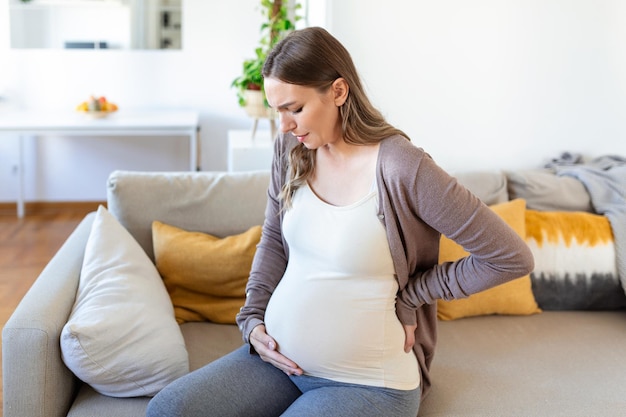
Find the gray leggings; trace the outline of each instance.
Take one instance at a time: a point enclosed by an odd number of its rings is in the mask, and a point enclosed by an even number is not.
[[[153,398],[148,405],[147,417],[302,417],[337,417],[341,416],[378,417],[416,417],[420,399],[420,388],[408,391],[334,382],[329,380],[307,376],[290,377],[273,366],[261,360],[259,356],[251,354],[247,345],[171,383]]]

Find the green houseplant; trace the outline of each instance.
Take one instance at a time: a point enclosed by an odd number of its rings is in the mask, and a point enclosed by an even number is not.
[[[274,45],[284,37],[287,33],[295,28],[295,23],[299,18],[295,12],[302,6],[295,1],[293,7],[294,13],[292,18],[289,11],[289,0],[261,0],[260,4],[263,15],[265,19],[260,28],[261,35],[258,46],[255,50],[254,58],[247,59],[243,62],[241,75],[234,79],[230,87],[236,88],[239,105],[245,108],[251,116],[257,118],[262,117],[271,118],[265,98],[261,71],[268,53]],[[257,110],[246,108],[254,104],[262,107]]]

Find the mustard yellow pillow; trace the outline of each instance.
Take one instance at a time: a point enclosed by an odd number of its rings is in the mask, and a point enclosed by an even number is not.
[[[452,320],[465,317],[496,314],[507,315],[528,315],[541,312],[533,295],[530,274],[520,278],[472,295],[467,298],[448,301],[438,300],[438,318],[442,320]],[[526,238],[525,212],[526,208],[524,199],[516,199],[511,201],[490,206],[492,210],[497,214],[522,238]],[[439,262],[454,261],[469,255],[461,246],[442,235],[440,242]]]
[[[245,300],[245,290],[255,251],[261,235],[261,226],[255,226],[241,234],[219,238],[205,233],[188,231],[156,221],[152,225],[153,242],[156,266],[163,279],[173,304],[176,318],[179,324],[195,321],[209,321],[217,323],[235,323],[235,317]]]

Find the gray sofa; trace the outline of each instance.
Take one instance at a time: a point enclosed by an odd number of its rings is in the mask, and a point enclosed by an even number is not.
[[[421,406],[419,416],[626,416],[626,313],[621,295],[616,295],[617,303],[604,309],[596,304],[594,310],[569,310],[544,308],[541,313],[529,315],[487,315],[440,322],[438,346],[432,367],[432,390]],[[5,417],[138,417],[144,415],[149,397],[117,398],[101,395],[75,377],[62,361],[59,341],[61,332],[74,305],[85,247],[94,217],[93,213],[85,218],[43,271],[3,329],[3,396]],[[269,176],[266,172],[235,173],[138,173],[118,171],[111,174],[108,183],[108,209],[135,238],[153,260],[151,221],[158,220],[185,229],[226,236],[242,232],[252,226],[262,224]],[[516,172],[458,173],[457,178],[488,204],[500,203],[516,197],[532,199],[532,194],[541,196],[536,205],[547,204],[546,210],[560,208],[557,192],[546,192],[545,182],[530,183],[548,172],[541,172],[532,180]],[[241,335],[235,325],[195,322],[181,325],[191,369],[196,369],[241,345]],[[564,209],[591,210],[579,183],[559,181],[560,191],[569,199],[577,193],[582,197]]]

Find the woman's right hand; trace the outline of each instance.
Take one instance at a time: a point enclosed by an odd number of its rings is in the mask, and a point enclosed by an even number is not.
[[[280,353],[279,353],[276,341],[266,333],[266,329],[264,325],[258,325],[251,331],[249,339],[251,345],[252,345],[263,361],[267,362],[286,373],[288,375],[302,375],[303,371],[297,364]]]

